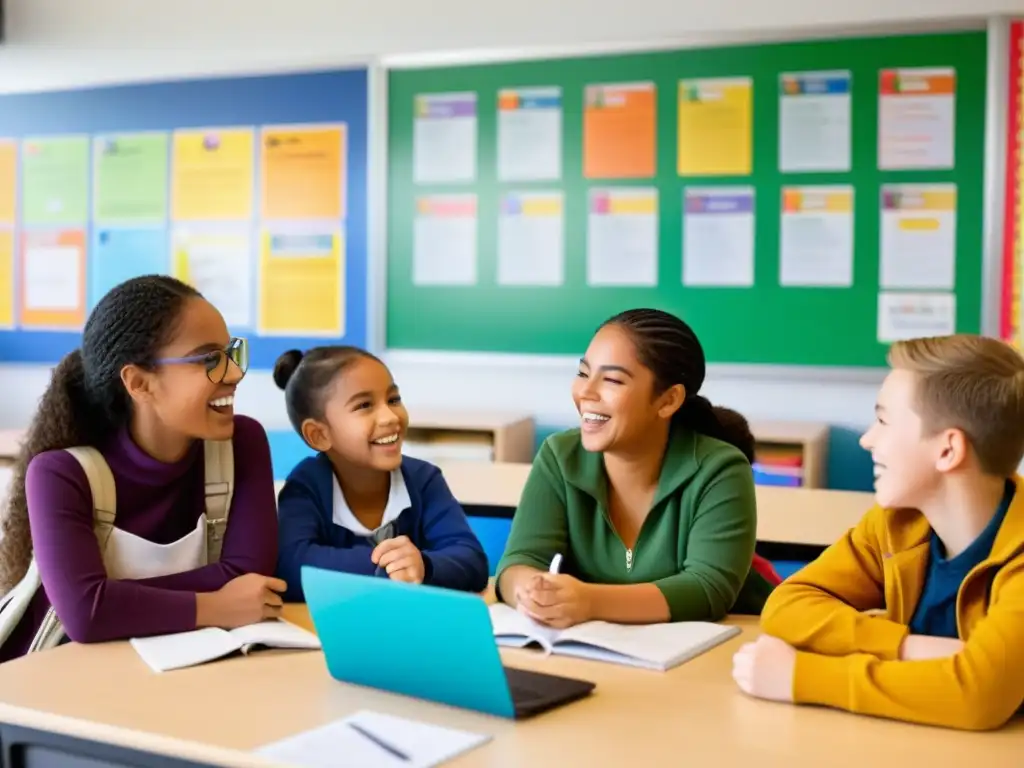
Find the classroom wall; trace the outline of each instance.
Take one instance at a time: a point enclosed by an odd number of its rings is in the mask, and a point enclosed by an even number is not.
[[[597,14],[592,0],[523,0],[511,5],[473,0],[437,0],[432,4],[393,0],[365,3],[352,0],[293,0],[286,4],[237,0],[179,0],[175,3],[139,3],[135,0],[8,0],[7,42],[0,46],[0,93],[143,80],[343,65],[375,55],[489,49],[550,51],[554,47],[615,42],[694,44],[741,39],[878,30],[880,25],[903,29],[974,25],[984,16],[1019,11],[1019,0],[862,0],[858,3],[822,3],[818,0],[718,0],[645,0],[603,5]],[[568,391],[575,368],[572,359],[499,358],[494,356],[397,353],[386,355],[412,409],[434,406],[529,411],[541,425],[561,426],[575,419]],[[850,429],[842,456],[833,454],[832,463],[841,469],[850,461],[861,462],[854,434],[870,421],[878,379],[811,381],[809,373],[751,376],[712,372],[704,392],[713,400],[737,408],[753,418],[822,420]],[[47,367],[1,365],[0,427],[24,426],[50,374]],[[253,372],[239,392],[238,410],[261,419],[268,429],[288,429],[281,397],[266,373]]]
[[[628,3],[596,3],[591,0],[520,0],[514,4],[478,0],[434,0],[430,3],[407,0],[292,0],[286,4],[259,0],[179,0],[169,3],[128,0],[7,0],[7,40],[0,47],[0,89],[14,90],[173,76],[237,72],[245,69],[337,64],[349,57],[443,51],[662,40],[700,42],[725,32],[763,35],[826,26],[840,31],[853,26],[974,19],[1020,11],[1020,0],[862,0],[856,3],[824,2],[817,0],[716,0],[634,0]]]

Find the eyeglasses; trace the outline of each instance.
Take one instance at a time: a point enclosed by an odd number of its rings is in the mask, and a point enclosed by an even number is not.
[[[243,376],[246,374],[249,362],[248,344],[246,339],[237,337],[232,339],[223,350],[216,350],[186,357],[156,359],[156,364],[203,364],[208,378],[212,383],[219,384],[223,382],[227,375],[231,362]]]

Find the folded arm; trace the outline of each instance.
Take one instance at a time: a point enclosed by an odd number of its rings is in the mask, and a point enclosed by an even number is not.
[[[884,512],[877,508],[865,516],[858,525],[811,563],[776,587],[762,611],[761,628],[765,633],[783,640],[798,649],[831,656],[866,653],[881,659],[893,660],[900,658],[901,648],[909,631],[906,626],[882,616],[865,613],[885,607],[882,554],[878,530]]]
[[[314,492],[301,482],[288,481],[282,489],[279,501],[279,539],[277,575],[288,584],[285,600],[293,602],[302,600],[301,572],[302,566],[307,565],[328,570],[372,576],[376,571],[376,566],[371,560],[372,549],[368,547],[339,547],[331,545],[327,525],[330,514],[321,509]]]
[[[240,418],[236,423],[234,446],[234,491],[219,562],[193,570],[139,581],[139,583],[160,588],[198,592],[214,592],[238,576],[250,573],[272,576],[277,562],[278,522],[270,449],[265,432],[257,422]]]
[[[482,592],[487,588],[488,576],[488,560],[482,546],[470,527],[463,509],[451,492],[440,470],[435,469],[423,489],[423,545],[421,552],[424,559],[428,583],[437,586],[467,591]]]
[[[840,657],[804,652],[797,653],[794,677],[793,697],[796,702],[836,707],[853,712],[924,724],[971,730],[986,730],[1000,727],[1016,713],[1024,700],[1024,666],[1019,661],[1019,650],[1024,644],[1024,556],[1004,567],[999,577],[1002,584],[987,615],[976,624],[961,650],[948,657],[917,661],[889,661],[863,653]]]
[[[517,604],[517,592],[523,588],[539,573],[547,571],[555,554],[570,557],[568,528],[563,484],[558,481],[559,470],[548,446],[544,443],[538,453],[522,491],[519,504],[514,514],[504,553],[496,569],[496,598],[515,608]]]

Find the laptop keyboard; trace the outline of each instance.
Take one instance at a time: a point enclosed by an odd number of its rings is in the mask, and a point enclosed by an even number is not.
[[[533,676],[541,677],[535,673],[531,673],[524,670],[505,667],[505,672],[510,692],[514,702],[524,704],[545,698],[548,694],[543,687],[531,685]]]

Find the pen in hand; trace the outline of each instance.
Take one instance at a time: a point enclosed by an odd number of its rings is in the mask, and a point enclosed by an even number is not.
[[[556,553],[552,559],[550,564],[548,574],[554,575],[559,573],[562,560],[562,556],[561,553]]]
[[[346,725],[394,757],[405,762],[410,762],[411,758],[409,755],[358,724],[350,721]]]

